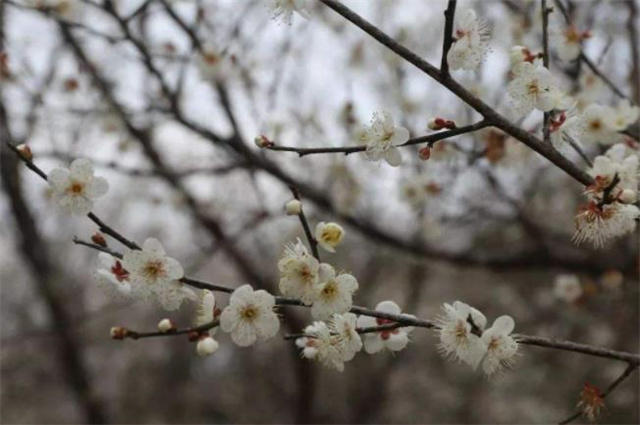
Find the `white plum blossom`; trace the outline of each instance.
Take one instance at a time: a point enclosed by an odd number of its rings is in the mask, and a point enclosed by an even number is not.
[[[299,299],[307,305],[311,305],[315,298],[320,282],[325,281],[324,275],[331,270],[331,266],[327,264],[320,264],[318,260],[310,254],[304,244],[298,238],[297,243],[286,245],[284,255],[278,262],[278,267],[280,274],[279,288],[282,295],[293,297]]]
[[[594,179],[595,183],[587,188],[587,193],[594,199],[600,201],[607,190],[610,198],[605,201],[617,200],[624,191],[628,189],[635,198],[638,188],[638,179],[639,161],[637,155],[632,154],[624,158],[619,157],[624,149],[624,145],[617,144],[615,149],[611,149],[604,155],[600,155],[595,158],[592,167],[587,171]],[[615,178],[618,182],[612,187]]]
[[[590,37],[589,31],[579,32],[575,26],[571,25],[564,28],[560,26],[554,26],[549,32],[549,40],[551,45],[555,47],[556,52],[559,58],[563,61],[571,61],[577,58],[581,52],[583,40]]]
[[[481,338],[481,336],[486,324],[486,318],[480,311],[460,301],[455,301],[452,305],[444,303],[443,308],[444,314],[437,319],[439,327],[439,351],[446,357],[454,358],[467,364],[476,369],[483,357],[486,350]]]
[[[491,31],[489,25],[485,22],[477,18],[476,14],[473,10],[469,9],[459,14],[455,24],[454,41],[447,55],[447,62],[452,70],[476,70],[488,52],[490,35]]]
[[[98,253],[99,267],[95,273],[96,279],[102,288],[108,292],[111,296],[122,297],[129,297],[131,294],[131,286],[129,282],[129,273],[122,265],[121,260],[109,254],[102,252]]]
[[[304,330],[305,337],[297,338],[296,345],[302,349],[302,356],[308,359],[317,361],[326,367],[342,372],[344,369],[344,361],[345,356],[339,335],[332,335],[331,329],[326,322],[316,321],[311,325],[307,326]]]
[[[408,336],[412,331],[414,327],[409,326],[388,330],[364,334],[364,347],[366,352],[370,354],[376,353],[382,350],[394,351],[399,351],[405,348],[409,340]],[[392,320],[361,315],[357,318],[357,328],[366,328],[380,326],[393,323],[396,323]],[[395,302],[386,300],[381,302],[376,306],[375,310],[380,312],[397,315],[401,314],[401,309]],[[414,316],[406,315],[408,318]]]
[[[275,299],[271,294],[263,290],[254,291],[250,285],[246,284],[234,290],[229,300],[229,304],[222,312],[220,319],[220,327],[225,332],[230,333],[233,342],[242,347],[249,346],[260,340],[266,340],[276,335],[280,326],[279,319],[274,311]]]
[[[358,288],[358,283],[355,277],[346,273],[342,273],[336,276],[335,270],[331,266],[327,265],[326,272],[322,274],[324,279],[317,287],[316,292],[311,309],[312,316],[316,319],[323,320],[327,320],[335,313],[339,314],[347,312],[352,308],[352,298],[354,293]]]
[[[223,52],[210,45],[204,45],[196,59],[196,64],[201,76],[204,80],[215,81],[219,81],[228,76],[231,68],[231,57]]]
[[[216,302],[214,294],[208,290],[202,290],[202,291],[197,301],[196,315],[194,321],[194,326],[199,327],[213,322],[216,316]],[[217,330],[217,325],[208,330],[207,334],[212,337],[214,336]]]
[[[309,0],[271,0],[270,8],[272,9],[272,15],[274,19],[279,19],[287,25],[291,25],[294,12],[306,19],[309,19]]]
[[[601,248],[610,240],[633,232],[637,225],[636,221],[640,216],[640,209],[635,205],[625,204],[617,202],[601,205],[597,202],[592,200],[585,206],[581,208],[575,219],[576,230],[573,236],[573,240],[576,244],[580,244],[586,241],[591,243],[595,248]]]
[[[579,137],[581,141],[592,144],[596,143],[610,145],[619,141],[620,137],[612,126],[612,119],[611,108],[595,103],[586,107],[583,112],[579,115],[579,119],[577,127]]]
[[[346,313],[342,314],[334,314],[329,323],[329,328],[333,336],[338,337],[340,350],[342,353],[342,360],[346,362],[352,360],[356,353],[362,349],[363,344],[360,336],[357,331],[357,318],[355,314],[351,313]]]
[[[554,294],[557,298],[569,303],[573,303],[581,297],[583,293],[579,278],[575,275],[571,274],[561,274],[556,277],[554,284]]]
[[[409,140],[409,132],[406,128],[399,126],[395,126],[392,116],[387,111],[374,113],[370,125],[362,127],[358,132],[357,136],[366,146],[365,157],[371,161],[378,161],[384,158],[388,164],[395,167],[401,164],[402,158],[400,151],[397,146],[402,144]]]
[[[92,209],[94,200],[106,194],[108,190],[108,183],[103,177],[95,177],[93,167],[90,160],[82,158],[73,161],[68,169],[62,168],[53,169],[48,176],[48,181],[52,191],[53,198],[56,203],[62,210],[75,215],[83,215],[89,213]]]
[[[561,96],[551,73],[548,69],[542,66],[525,62],[513,69],[515,75],[513,79],[509,84],[507,88],[515,113],[521,116],[528,115],[534,108],[546,112],[552,110],[556,105]]]
[[[637,121],[640,115],[640,107],[631,104],[629,100],[623,99],[616,107],[608,108],[608,113],[607,122],[610,128],[615,131],[622,131]]]
[[[506,314],[497,318],[491,327],[485,330],[482,335],[482,339],[486,352],[482,365],[483,370],[487,376],[491,376],[506,368],[510,368],[513,363],[513,357],[517,354],[518,344],[510,335],[515,326],[514,319]]]
[[[510,66],[514,69],[514,73],[518,73],[516,69],[519,65],[526,62],[532,64],[539,65],[542,59],[542,55],[539,53],[534,55],[527,47],[518,45],[512,47],[509,52]]]
[[[137,298],[153,298],[169,311],[178,309],[185,298],[194,299],[196,295],[177,280],[184,276],[183,268],[177,260],[167,256],[160,242],[154,238],[148,238],[144,243],[141,250],[127,250],[124,254],[122,261],[123,267],[128,271],[132,295]]]
[[[335,247],[340,244],[344,236],[344,229],[336,223],[332,222],[327,223],[323,222],[319,222],[316,226],[315,231],[315,238],[320,246],[327,251],[334,253],[335,251]]]

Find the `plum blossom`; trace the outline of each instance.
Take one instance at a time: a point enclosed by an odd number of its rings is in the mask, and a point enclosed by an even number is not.
[[[579,120],[577,126],[578,136],[580,140],[586,143],[596,143],[608,145],[613,144],[619,141],[620,137],[616,132],[612,125],[612,114],[610,108],[599,104],[594,103],[587,106],[579,116]]]
[[[483,371],[488,377],[500,372],[503,369],[511,367],[513,363],[513,358],[516,354],[518,349],[518,344],[510,335],[515,326],[514,319],[506,314],[497,318],[492,326],[484,331],[481,338],[486,351],[482,364]]]
[[[83,215],[89,213],[92,209],[94,200],[106,194],[108,190],[108,183],[103,177],[95,177],[93,167],[90,160],[86,159],[76,159],[71,164],[69,169],[61,168],[56,168],[51,171],[48,177],[48,181],[52,190],[53,198],[57,205],[63,210],[71,214],[78,215]]]
[[[626,189],[631,193],[633,203],[634,202],[638,188],[638,177],[639,163],[638,156],[634,154],[628,156],[620,160],[617,153],[622,149],[617,149],[607,151],[607,155],[600,155],[595,158],[592,167],[587,171],[594,179],[595,183],[587,188],[587,193],[595,200],[601,201],[608,190],[609,199],[603,201],[617,200]],[[614,146],[624,148],[623,144],[618,144]],[[617,179],[617,183],[613,182]]]
[[[412,332],[413,327],[409,326],[394,329],[371,333],[364,334],[364,347],[366,352],[370,354],[376,353],[382,350],[394,351],[399,351],[405,348],[409,340],[408,335]],[[362,328],[375,327],[396,322],[388,319],[365,316],[359,316],[357,322],[358,328]],[[375,310],[380,312],[397,315],[401,314],[401,309],[394,301],[382,301],[376,306]],[[413,317],[408,314],[407,317]]]
[[[132,295],[137,298],[153,298],[161,304],[163,308],[170,311],[178,309],[185,298],[194,299],[196,295],[177,280],[184,276],[183,268],[177,260],[167,256],[160,242],[154,238],[148,238],[144,243],[141,250],[129,250],[125,252],[122,261],[123,268],[128,271]]]
[[[355,314],[351,313],[346,313],[342,314],[334,314],[329,323],[329,328],[332,334],[339,338],[340,350],[342,353],[342,360],[346,362],[352,360],[356,353],[362,349],[363,344],[360,336],[357,331],[357,318]]]
[[[525,62],[513,69],[514,75],[513,80],[509,83],[507,88],[515,113],[524,116],[531,112],[534,108],[546,112],[554,108],[561,97],[552,74],[548,69],[542,66]]]
[[[556,277],[554,284],[554,295],[558,298],[568,303],[572,303],[578,300],[582,296],[583,292],[579,279],[576,275],[570,274],[561,274]]]
[[[439,326],[439,351],[446,357],[453,358],[468,364],[473,368],[477,368],[483,357],[486,350],[481,338],[481,336],[486,324],[486,318],[480,311],[460,301],[455,301],[452,305],[444,303],[443,308],[444,314],[437,318]]]
[[[609,127],[615,131],[622,131],[637,121],[640,115],[640,107],[631,104],[629,100],[624,99],[615,107],[608,109],[608,118],[607,120]]]
[[[362,127],[357,133],[358,139],[366,145],[365,155],[368,160],[373,161],[378,161],[384,158],[388,164],[394,167],[400,165],[402,161],[402,157],[400,152],[397,147],[409,140],[409,132],[406,128],[394,125],[394,121],[391,115],[387,111],[374,113],[370,125]]]
[[[100,251],[98,258],[100,266],[95,273],[96,278],[101,287],[107,291],[111,296],[122,297],[129,297],[131,294],[131,285],[129,281],[129,273],[122,265],[121,260],[106,253]]]
[[[254,291],[250,285],[246,284],[239,287],[231,295],[228,306],[222,312],[220,319],[220,327],[225,332],[230,333],[233,342],[242,347],[249,346],[260,340],[265,340],[275,336],[279,329],[280,325],[278,318],[273,310],[275,306],[275,297],[264,290]]]
[[[580,54],[582,47],[582,41],[590,37],[591,35],[589,31],[578,31],[576,27],[572,25],[565,28],[558,26],[554,27],[549,31],[550,43],[554,46],[559,58],[563,61],[571,61],[577,58]]]
[[[284,256],[278,261],[278,267],[280,274],[279,288],[282,295],[293,297],[299,299],[307,305],[311,305],[314,300],[321,282],[326,281],[325,275],[330,272],[331,266],[327,264],[320,264],[318,260],[310,254],[299,238],[296,243],[287,245],[285,248]]]
[[[469,9],[459,14],[460,18],[456,20],[454,35],[454,41],[447,55],[447,62],[452,70],[476,70],[486,55],[489,49],[490,29],[489,25],[484,21],[477,18],[476,14],[473,10]]]
[[[326,367],[342,372],[344,368],[345,357],[340,337],[337,335],[332,335],[331,330],[326,322],[317,321],[303,329],[305,336],[297,339],[296,344],[302,351],[302,356],[308,359],[317,361]]]
[[[327,320],[335,313],[339,314],[347,312],[352,308],[352,298],[354,293],[358,288],[358,283],[355,277],[346,273],[342,273],[336,276],[335,270],[329,264],[328,266],[324,275],[324,280],[317,287],[316,292],[311,309],[312,316],[316,319],[323,320]]]
[[[335,253],[335,247],[340,244],[344,236],[344,229],[336,223],[332,222],[327,223],[323,222],[319,222],[316,226],[315,231],[315,237],[319,245],[328,252]]]
[[[584,242],[590,242],[595,248],[601,248],[610,240],[633,232],[636,227],[636,221],[640,216],[640,210],[636,205],[626,204],[615,202],[608,204],[601,205],[597,202],[592,200],[585,206],[580,208],[579,212],[575,218],[575,222],[576,230],[573,236],[573,240],[576,244],[580,244]]]

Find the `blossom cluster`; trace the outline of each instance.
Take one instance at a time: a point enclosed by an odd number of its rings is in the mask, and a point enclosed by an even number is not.
[[[637,200],[639,161],[637,153],[624,144],[620,143],[613,146],[603,155],[596,156],[589,173],[594,179],[594,184],[586,188],[587,204],[581,207],[575,219],[576,229],[573,240],[577,243],[588,241],[596,247],[602,247],[611,239],[633,232],[637,225],[636,221],[640,216],[640,210],[636,204]]]
[[[514,357],[518,350],[518,345],[514,338],[510,335],[515,326],[514,319],[506,315],[498,317],[490,328],[485,329],[487,321],[485,316],[478,310],[460,301],[455,301],[452,305],[445,303],[443,307],[443,314],[438,319],[439,328],[438,332],[440,341],[439,349],[444,356],[452,358],[467,364],[475,370],[480,364],[486,375],[491,376],[512,365]]]

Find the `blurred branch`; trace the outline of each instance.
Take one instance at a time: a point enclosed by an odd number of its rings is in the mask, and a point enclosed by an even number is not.
[[[546,0],[541,0],[542,27],[543,49],[543,66],[549,70],[549,36],[548,32],[549,18],[549,14],[554,10],[548,6]],[[543,139],[545,143],[550,143],[550,129],[549,125],[550,117],[550,112],[545,111],[543,114]]]

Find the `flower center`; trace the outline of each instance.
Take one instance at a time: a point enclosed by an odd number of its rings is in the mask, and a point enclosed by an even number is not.
[[[334,299],[337,295],[338,293],[338,289],[336,284],[335,281],[331,280],[325,285],[321,292],[323,297],[324,298],[328,300]]]
[[[254,320],[255,320],[258,315],[258,310],[252,305],[248,305],[242,309],[240,313],[240,317],[245,320],[250,322]]]
[[[323,240],[332,243],[337,243],[339,240],[341,235],[341,231],[339,229],[335,228],[328,228],[323,231],[321,236]]]
[[[157,279],[165,274],[164,264],[160,261],[151,261],[146,263],[143,272],[144,275],[153,280]]]
[[[79,195],[83,193],[84,189],[84,184],[76,181],[72,181],[71,185],[67,188],[67,192],[73,195]]]
[[[468,334],[466,323],[461,321],[458,321],[454,332],[456,339],[466,339]]]
[[[538,82],[536,81],[532,82],[528,85],[528,93],[533,96],[539,95],[538,94],[540,90],[539,89]]]
[[[589,128],[593,131],[597,131],[601,129],[602,125],[601,121],[599,120],[594,120],[589,123]]]
[[[204,61],[209,65],[215,65],[220,60],[219,56],[213,53],[205,53],[203,56]]]

